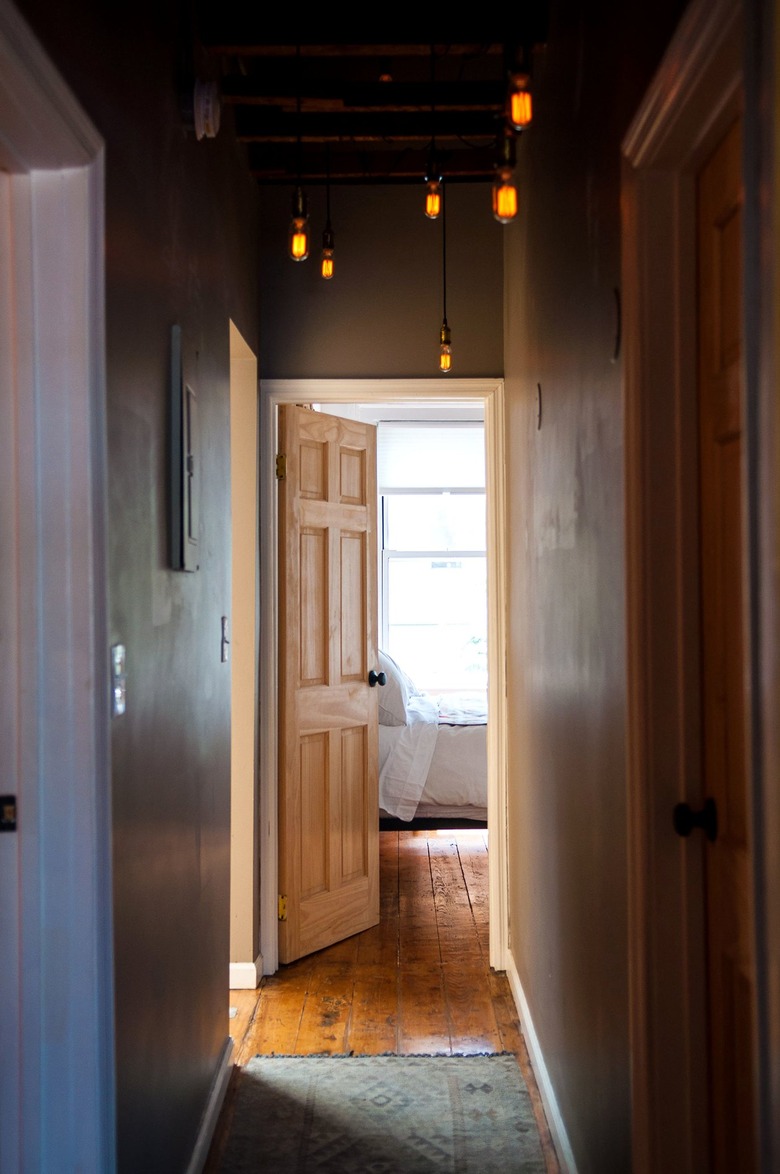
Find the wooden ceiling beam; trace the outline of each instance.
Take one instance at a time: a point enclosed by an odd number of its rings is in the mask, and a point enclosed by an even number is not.
[[[330,152],[310,148],[301,155],[300,183],[317,186],[329,181],[334,185],[364,183],[373,184],[423,183],[429,160],[426,150],[338,150]],[[262,183],[279,184],[295,184],[298,178],[298,153],[294,146],[269,146],[254,144],[249,147],[248,159],[250,172]],[[491,147],[445,151],[439,155],[440,168],[446,182],[477,182],[490,181],[494,178],[495,150]]]
[[[299,119],[294,113],[281,112],[274,108],[254,106],[236,108],[236,131],[240,140],[247,142],[296,141],[300,137],[302,143],[352,141],[372,142],[393,141],[399,142],[429,141],[435,136],[436,141],[459,140],[495,139],[501,128],[501,114],[480,111],[437,112],[434,118],[430,110],[417,113],[399,112],[388,114],[380,113],[302,113]]]
[[[301,91],[300,101],[302,112],[328,109],[372,112],[430,112],[432,101],[431,84],[390,82],[360,83],[309,80]],[[263,73],[249,76],[231,75],[222,78],[219,83],[223,103],[230,105],[269,105],[292,111],[297,108],[298,90],[287,70],[284,77],[268,77]],[[506,97],[506,84],[502,81],[441,83],[435,86],[435,106],[437,111],[501,111]]]

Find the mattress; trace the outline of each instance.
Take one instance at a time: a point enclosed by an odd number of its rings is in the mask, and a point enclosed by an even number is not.
[[[457,699],[448,696],[445,703],[440,700],[431,705],[428,697],[423,714],[413,710],[414,720],[403,726],[379,726],[380,808],[382,813],[406,821],[422,815],[449,818],[485,819],[487,806],[487,727],[484,706],[481,713],[471,704],[459,710]],[[459,715],[467,724],[455,724]]]

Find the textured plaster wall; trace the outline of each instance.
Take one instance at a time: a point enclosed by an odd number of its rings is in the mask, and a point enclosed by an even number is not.
[[[678,5],[667,3],[640,10],[574,2],[553,4],[547,49],[535,61],[535,120],[518,147],[521,220],[507,232],[505,255],[505,373],[508,399],[510,572],[509,722],[510,742],[509,854],[512,952],[581,1174],[630,1170],[630,1107],[627,966],[625,718],[626,714],[622,369],[616,354],[615,292],[620,286],[620,142],[676,20]],[[537,385],[542,395],[541,428],[537,427]]]
[[[111,725],[119,1164],[121,1171],[169,1174],[187,1167],[228,1027],[230,665],[220,663],[220,616],[230,614],[229,319],[233,319],[250,346],[256,347],[258,317],[257,192],[227,125],[215,141],[198,143],[181,122],[176,85],[182,14],[174,4],[101,5],[31,0],[22,11],[106,141],[106,266],[110,585],[110,638],[127,646],[128,711]],[[200,571],[191,575],[168,570],[168,399],[170,326],[182,324],[185,366],[199,396],[202,466]]]

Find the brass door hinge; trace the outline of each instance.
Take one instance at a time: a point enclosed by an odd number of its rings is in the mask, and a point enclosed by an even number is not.
[[[280,894],[278,898],[278,921],[287,921],[287,897]]]
[[[277,479],[286,479],[287,461],[286,454],[276,454],[276,475]]]

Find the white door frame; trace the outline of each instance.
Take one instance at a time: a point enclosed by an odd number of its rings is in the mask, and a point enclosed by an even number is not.
[[[678,839],[672,828],[672,809],[678,801],[700,802],[697,410],[696,392],[695,173],[740,110],[743,42],[740,0],[695,0],[684,16],[623,142],[623,286],[624,290],[628,659],[628,793],[630,1022],[632,1075],[633,1165],[635,1173],[700,1170],[708,1164],[703,869],[703,843]]]
[[[258,942],[259,909],[258,830],[257,710],[259,657],[259,637],[258,412],[257,358],[234,324],[230,320],[230,445],[232,577],[229,652],[231,675],[231,775],[230,938],[229,989],[255,989],[263,972]]]
[[[56,1169],[115,1170],[115,1109],[108,656],[107,642],[105,377],[104,372],[103,142],[15,9],[0,0],[0,166],[7,172],[4,237],[13,252],[0,263],[0,333],[3,353],[0,383],[0,605],[0,772],[3,791],[18,798],[18,831],[0,834],[0,1168],[9,1171]]]
[[[274,973],[278,966],[277,916],[278,868],[277,749],[277,566],[278,544],[275,467],[277,407],[283,403],[370,403],[438,401],[471,401],[482,404],[485,413],[488,568],[488,662],[489,670],[488,777],[490,966],[500,971],[506,968],[508,945],[508,892],[506,835],[507,765],[506,742],[506,519],[504,437],[504,385],[501,379],[417,379],[395,380],[261,380],[260,460],[261,474],[261,534],[260,773],[261,952],[266,975]]]

